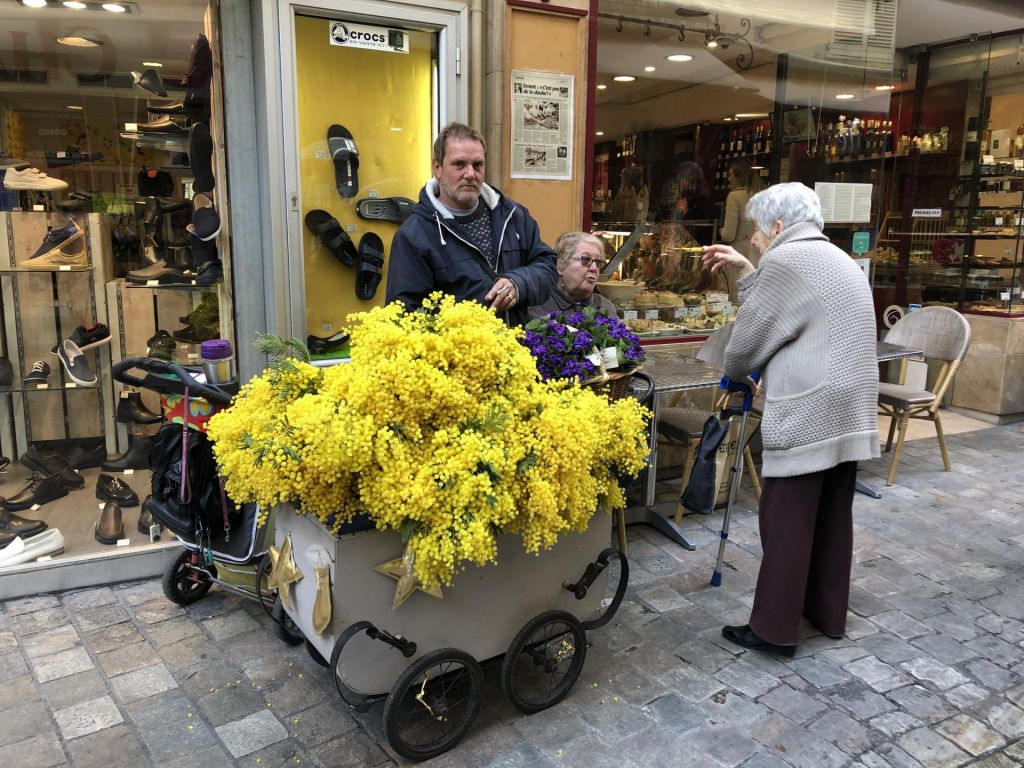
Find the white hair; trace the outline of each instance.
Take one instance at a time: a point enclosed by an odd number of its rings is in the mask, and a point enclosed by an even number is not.
[[[785,228],[804,222],[814,223],[821,230],[824,224],[819,196],[810,188],[800,182],[789,182],[772,185],[751,197],[746,205],[746,214],[756,225],[761,232],[767,234],[776,220],[781,220]]]

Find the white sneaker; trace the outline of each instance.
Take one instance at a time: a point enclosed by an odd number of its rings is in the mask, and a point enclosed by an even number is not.
[[[51,177],[35,168],[31,167],[20,169],[8,167],[4,175],[3,183],[5,188],[13,190],[56,191],[67,189],[67,182]]]

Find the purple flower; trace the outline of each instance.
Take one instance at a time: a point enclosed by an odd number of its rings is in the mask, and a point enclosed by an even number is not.
[[[578,326],[586,321],[586,316],[581,312],[577,311],[571,315],[566,318],[566,323],[574,326]]]

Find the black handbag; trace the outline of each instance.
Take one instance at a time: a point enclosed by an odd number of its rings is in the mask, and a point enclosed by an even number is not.
[[[704,425],[687,485],[680,499],[685,509],[702,514],[710,514],[714,512],[718,486],[716,474],[716,456],[723,440],[729,431],[730,413],[724,410],[721,414],[709,416]]]
[[[144,197],[171,197],[174,192],[174,182],[172,176],[166,171],[143,167],[138,173],[138,195]]]

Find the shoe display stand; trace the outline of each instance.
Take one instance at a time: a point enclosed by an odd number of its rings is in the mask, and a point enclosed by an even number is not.
[[[63,441],[104,437],[108,453],[115,450],[109,345],[100,345],[84,353],[89,367],[97,376],[98,386],[85,387],[72,381],[52,348],[62,342],[79,325],[89,326],[99,322],[108,324],[103,286],[109,265],[103,255],[109,251],[109,221],[102,214],[75,214],[74,219],[85,232],[81,264],[68,264],[45,269],[25,267],[25,263],[47,233],[47,227],[64,226],[67,216],[49,213],[13,211],[0,214],[0,287],[4,305],[3,330],[5,351],[13,366],[13,381],[0,398],[0,416],[6,428],[0,430],[0,448],[5,456],[18,457],[34,442]],[[46,362],[51,369],[46,381],[26,384],[23,380],[36,361]]]

